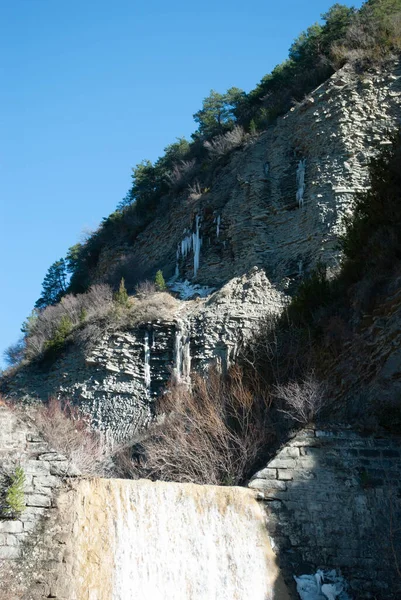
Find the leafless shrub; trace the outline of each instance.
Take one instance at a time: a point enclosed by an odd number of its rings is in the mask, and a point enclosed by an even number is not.
[[[49,443],[50,447],[65,456],[73,467],[77,468],[82,475],[104,475],[107,452],[106,446],[100,434],[93,431],[90,426],[90,419],[83,414],[77,407],[73,407],[70,403],[52,398],[45,404],[30,408],[30,415],[43,438]]]
[[[283,407],[278,410],[287,415],[292,419],[303,425],[311,423],[319,414],[326,403],[325,386],[321,382],[317,381],[313,373],[311,373],[301,382],[295,381],[275,386],[275,397],[283,402]]]
[[[25,342],[26,346],[26,357],[30,359],[41,354],[47,341],[53,337],[63,317],[68,317],[72,327],[76,327],[84,322],[93,318],[98,318],[102,317],[108,313],[112,306],[112,291],[110,287],[104,284],[99,284],[91,287],[86,294],[72,295],[67,295],[56,305],[47,307],[39,313],[30,333]]]
[[[25,356],[25,343],[23,337],[15,343],[11,345],[4,351],[3,355],[6,362],[9,367],[14,367],[20,364],[23,360]]]
[[[135,291],[138,297],[145,298],[156,293],[157,291],[155,283],[149,280],[146,280],[141,282],[136,286]]]
[[[235,148],[236,148],[243,144],[247,136],[247,134],[241,126],[236,126],[231,130],[224,134],[217,136],[210,141],[204,142],[204,145],[212,157],[221,157],[225,155]]]
[[[169,184],[172,189],[176,189],[186,184],[191,178],[194,172],[196,164],[196,159],[192,159],[187,161],[181,161],[173,166],[173,169],[167,175],[167,179]]]
[[[171,481],[235,485],[244,480],[249,474],[261,449],[271,440],[271,433],[267,425],[269,399],[263,394],[257,395],[251,392],[244,382],[242,371],[236,367],[231,369],[226,379],[213,367],[203,379],[200,375],[193,375],[191,389],[182,385],[171,385],[160,401],[158,409],[159,417],[164,416],[163,422],[150,428],[148,435],[142,443],[146,459],[137,469],[142,476]]]
[[[195,200],[199,199],[202,195],[202,191],[201,186],[198,180],[197,178],[195,181],[188,185],[189,199],[191,200]]]

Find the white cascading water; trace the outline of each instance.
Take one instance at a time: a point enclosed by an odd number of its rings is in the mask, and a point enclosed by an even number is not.
[[[70,579],[69,600],[200,600],[290,600],[280,575],[265,526],[266,515],[250,489],[161,482],[93,479],[77,483],[74,505],[74,522],[73,537],[69,541],[74,551],[68,556],[71,563],[62,567],[75,574]]]
[[[297,186],[296,199],[298,203],[299,208],[302,208],[304,204],[303,195],[304,197],[305,185],[306,158],[299,161],[297,170],[296,175],[296,182]]]
[[[145,331],[144,340],[144,379],[146,388],[149,390],[151,385],[151,381],[150,358],[150,352],[149,337],[149,333]]]

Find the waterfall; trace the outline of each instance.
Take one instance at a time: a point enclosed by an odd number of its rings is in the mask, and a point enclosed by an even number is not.
[[[149,338],[149,334],[146,330],[144,337],[144,379],[146,388],[149,390],[151,385],[151,381],[150,360],[150,351]]]
[[[290,600],[280,575],[265,526],[266,514],[250,489],[161,482],[93,479],[76,482],[73,491],[65,492],[60,504],[65,507],[65,519],[71,519],[70,534],[65,545],[65,560],[60,563],[60,573],[54,591],[58,598],[63,582],[68,588],[66,596],[71,600],[234,600]]]
[[[176,328],[174,348],[174,372],[177,383],[190,383],[191,364],[190,345],[190,337],[187,324],[178,320]]]
[[[305,177],[306,163],[306,159],[304,159],[299,161],[297,170],[296,175],[296,183],[297,187],[296,198],[299,208],[303,207],[304,202],[303,198],[305,189]]]

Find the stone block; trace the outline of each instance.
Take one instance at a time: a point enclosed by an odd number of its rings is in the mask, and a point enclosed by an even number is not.
[[[5,534],[12,533],[22,533],[23,529],[23,524],[21,521],[17,520],[8,520],[6,521],[1,521],[0,524],[0,532]]]
[[[294,471],[290,469],[278,469],[278,479],[287,481],[295,479],[294,478]]]
[[[48,476],[38,476],[33,478],[33,484],[34,486],[43,487],[56,488],[60,486],[61,482],[59,478],[55,476],[51,475],[46,475]]]
[[[250,482],[248,487],[259,490],[265,493],[270,491],[277,490],[285,491],[287,488],[285,482],[276,480],[255,479]]]
[[[48,495],[38,494],[27,494],[26,497],[26,505],[29,507],[42,507],[47,508],[51,506],[51,499]]]
[[[66,461],[66,456],[63,455],[56,452],[48,452],[41,454],[38,456],[38,460],[41,461]]]
[[[19,547],[11,546],[1,546],[0,549],[0,559],[3,560],[15,560],[19,558],[21,553],[21,549]]]
[[[288,457],[281,458],[279,455],[278,457],[272,460],[268,465],[269,468],[287,469],[294,469],[296,465],[296,460],[293,458],[286,458]]]
[[[50,464],[50,474],[54,476],[64,477],[65,476],[69,476],[73,477],[81,475],[81,472],[75,467],[68,462],[58,461],[60,462],[56,461]]]
[[[254,479],[276,479],[277,477],[277,470],[273,468],[266,468],[254,474]]]
[[[27,474],[31,474],[37,476],[48,475],[50,471],[50,463],[43,461],[32,460],[28,460],[24,465],[24,469]]]

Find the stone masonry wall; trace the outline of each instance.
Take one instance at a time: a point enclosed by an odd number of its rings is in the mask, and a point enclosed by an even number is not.
[[[57,492],[62,486],[65,477],[79,474],[64,456],[52,451],[39,435],[33,426],[17,417],[14,411],[0,404],[0,492],[4,496],[5,475],[12,473],[18,464],[23,468],[26,477],[25,490],[25,499],[26,507],[20,517],[16,519],[0,518],[0,599],[5,600],[32,600],[51,597],[50,575],[61,560],[64,542],[62,530],[56,526],[57,510]]]
[[[399,526],[401,515],[401,440],[387,436],[366,436],[345,427],[326,429],[305,429],[288,442],[268,465],[254,476],[249,484],[251,488],[259,490],[267,511],[268,528],[281,564],[290,582],[292,575],[315,573],[317,569],[340,569],[350,585],[351,597],[355,600],[362,598],[390,599],[395,600],[401,597],[401,580],[397,567],[401,560],[401,538]]]

